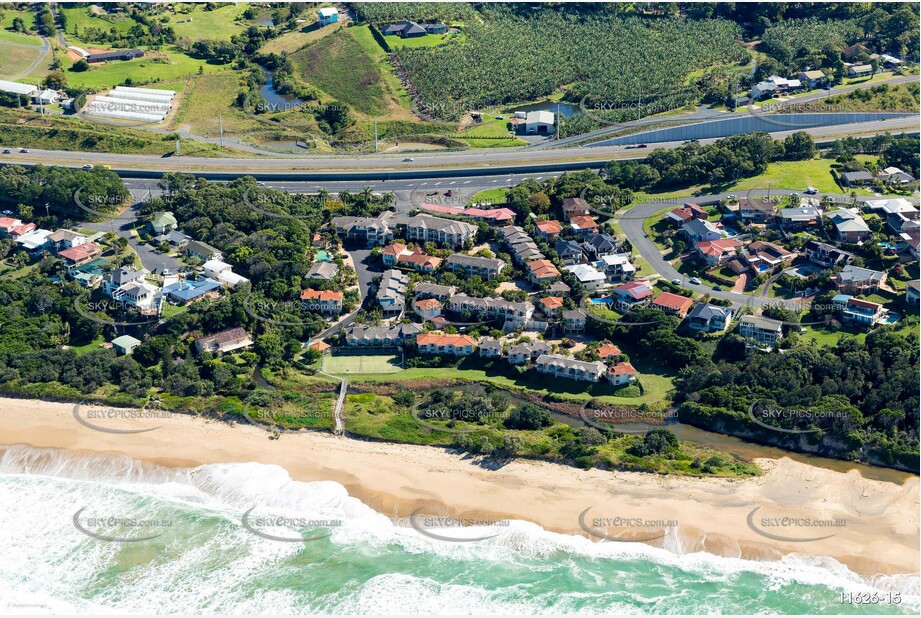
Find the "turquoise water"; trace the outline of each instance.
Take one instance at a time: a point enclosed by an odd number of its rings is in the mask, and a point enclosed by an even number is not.
[[[681,554],[676,534],[670,539],[671,551],[630,543],[593,543],[584,538],[550,533],[530,523],[512,522],[487,542],[455,543],[435,540],[370,509],[333,482],[293,482],[282,467],[258,464],[217,464],[176,472],[113,456],[81,457],[58,451],[0,447],[0,501],[5,519],[0,539],[0,601],[3,607],[34,605],[60,612],[342,613],[397,614],[528,613],[917,613],[919,607],[918,576],[881,576],[867,582],[831,559],[789,556],[780,562],[757,562],[702,554]],[[254,513],[325,521],[297,531],[284,525],[257,528],[288,539],[298,534],[319,540],[296,543],[266,539],[248,530],[243,513],[255,506]],[[73,515],[82,509],[77,523],[84,529],[125,539],[142,537],[137,527],[96,525],[87,518],[121,517],[155,521],[159,525],[143,530],[156,536],[142,542],[112,542],[90,537],[76,527]],[[840,592],[881,591],[902,593],[902,605],[856,606],[840,604]]]

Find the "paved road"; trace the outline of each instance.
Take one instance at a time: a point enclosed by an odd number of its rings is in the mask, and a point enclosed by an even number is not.
[[[638,253],[649,263],[653,270],[667,280],[681,279],[680,286],[697,294],[708,294],[713,297],[731,301],[736,309],[746,306],[757,308],[778,302],[778,299],[765,296],[744,294],[727,291],[715,291],[711,286],[693,284],[663,257],[659,249],[643,230],[643,224],[645,220],[666,208],[674,208],[686,201],[692,201],[699,204],[707,204],[719,202],[728,198],[728,192],[711,195],[695,196],[691,198],[646,203],[630,208],[619,220],[621,228],[633,247],[634,251]],[[783,196],[803,192],[799,191],[772,189],[755,189],[747,193],[758,196],[766,195]],[[825,195],[836,197],[851,197],[835,194],[820,194],[813,196],[820,199]],[[917,197],[911,200],[917,204]]]
[[[230,176],[248,173],[257,177],[261,174],[271,175],[275,179],[284,175],[323,174],[322,180],[348,179],[348,173],[365,173],[381,179],[395,178],[394,174],[441,177],[449,176],[453,173],[478,175],[491,174],[499,175],[514,171],[514,166],[546,166],[548,170],[571,169],[602,165],[612,159],[636,159],[646,157],[645,153],[622,146],[588,146],[547,150],[503,149],[497,152],[469,151],[436,152],[413,155],[414,162],[403,162],[401,155],[372,154],[366,155],[313,155],[309,157],[208,158],[204,157],[164,156],[32,150],[28,154],[14,153],[3,157],[4,163],[82,166],[87,163],[111,166],[124,175],[143,172],[160,174],[165,171],[180,171],[204,174],[225,174]],[[904,117],[879,121],[810,129],[805,130],[819,141],[835,139],[844,135],[863,136],[888,132],[919,131],[918,117]],[[655,148],[673,148],[684,142],[658,142]],[[776,138],[783,138],[794,130],[771,133]],[[715,142],[718,138],[699,140],[703,144]],[[517,171],[536,173],[533,168]]]

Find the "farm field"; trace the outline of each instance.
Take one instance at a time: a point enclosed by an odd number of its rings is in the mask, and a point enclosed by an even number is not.
[[[63,4],[58,6],[58,10],[62,12],[66,19],[65,34],[69,45],[93,46],[94,44],[81,38],[81,33],[91,28],[100,29],[107,32],[114,28],[118,33],[126,33],[137,23],[127,15],[112,15],[106,14],[102,16],[93,14],[88,6],[68,6]]]
[[[0,42],[0,78],[5,79],[11,79],[25,72],[30,66],[41,54],[41,47],[13,45],[7,44]]]
[[[180,9],[175,13],[169,13],[169,25],[173,27],[178,37],[187,37],[194,40],[202,39],[221,40],[229,40],[232,36],[241,32],[251,24],[242,19],[242,14],[249,8],[247,3],[222,4],[210,10],[206,10],[206,6],[202,4],[184,4],[176,5]]]
[[[397,355],[346,355],[336,356],[328,354],[323,357],[321,365],[323,372],[335,375],[362,374],[384,374],[400,372],[402,370],[400,366],[401,358]]]
[[[21,33],[12,30],[13,21],[18,17],[22,19],[27,28],[34,29],[34,24],[35,20],[33,12],[28,10],[19,11],[10,9],[4,6],[0,18],[0,42],[3,42],[41,47],[43,42],[38,35]]]
[[[385,38],[392,49],[433,47],[447,43],[461,43],[467,40],[466,34],[461,31],[453,33],[437,34],[429,34],[424,36],[411,38],[401,38],[397,36],[389,36]]]
[[[180,100],[180,107],[169,127],[176,131],[187,127],[193,134],[204,136],[213,136],[219,133],[219,115],[225,132],[236,132],[253,128],[257,123],[233,105],[240,88],[240,74],[230,71],[196,76],[189,79],[188,86]],[[158,84],[157,87],[173,88],[167,84]]]
[[[332,34],[345,26],[345,21],[340,21],[322,28],[314,28],[315,21],[303,28],[283,34],[266,42],[260,49],[260,53],[292,54],[305,46]]]
[[[176,48],[167,51],[157,52],[148,52],[149,56],[129,61],[120,61],[107,63],[84,72],[75,72],[70,70],[75,61],[65,55],[60,55],[62,67],[67,74],[68,82],[76,86],[98,90],[123,84],[128,77],[137,85],[177,80],[190,75],[197,75],[200,67],[204,73],[217,73],[230,70],[230,65],[225,66],[210,64],[205,61],[192,58]]]
[[[736,192],[754,189],[778,189],[803,190],[808,186],[813,186],[821,192],[836,193],[850,193],[852,189],[844,190],[839,187],[832,176],[831,171],[834,161],[830,159],[815,159],[807,161],[790,161],[776,162],[768,164],[767,170],[764,174],[742,180],[735,184],[724,188],[720,187],[721,191],[731,191]],[[858,188],[853,190],[859,195],[871,195],[872,193],[865,189]]]

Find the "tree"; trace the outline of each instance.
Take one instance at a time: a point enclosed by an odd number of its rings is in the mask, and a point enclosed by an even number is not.
[[[526,403],[514,409],[504,421],[505,427],[511,429],[535,430],[552,425],[552,418],[549,411],[534,404]]]
[[[816,147],[813,138],[807,133],[803,131],[799,131],[790,135],[784,139],[784,151],[786,159],[795,161],[800,160],[809,160],[814,158],[816,154]]]
[[[75,62],[71,68],[72,71],[77,72],[85,72],[90,68],[88,63],[85,59],[81,59]]]
[[[643,457],[653,455],[658,456],[675,454],[680,446],[677,437],[670,431],[663,429],[656,429],[646,433],[640,441],[635,442],[626,450],[631,454],[639,457]]]

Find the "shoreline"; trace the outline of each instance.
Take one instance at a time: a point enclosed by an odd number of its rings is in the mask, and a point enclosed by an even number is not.
[[[155,422],[139,419],[106,420],[104,426],[121,429],[158,429],[141,433],[118,434],[93,430],[74,420],[74,405],[35,400],[0,398],[0,443],[89,453],[118,454],[169,468],[185,468],[214,463],[255,462],[282,466],[295,481],[336,481],[345,487],[349,494],[385,516],[405,519],[415,512],[481,519],[514,519],[532,522],[552,532],[589,536],[579,523],[579,515],[590,509],[589,519],[614,517],[677,521],[682,554],[702,551],[723,556],[757,560],[776,560],[789,553],[832,557],[863,577],[919,572],[919,478],[911,476],[902,485],[864,478],[855,470],[845,473],[815,467],[786,458],[756,460],[766,474],[750,479],[699,478],[575,468],[547,462],[516,459],[502,464],[433,447],[356,440],[317,433],[284,434],[275,441],[262,429],[181,415]],[[844,525],[836,528],[767,528],[752,525],[752,511],[758,507],[757,523],[762,516],[844,520]],[[755,532],[754,527],[784,539],[778,540]],[[829,537],[804,543],[795,539]],[[662,548],[661,541],[653,540],[648,543]]]

